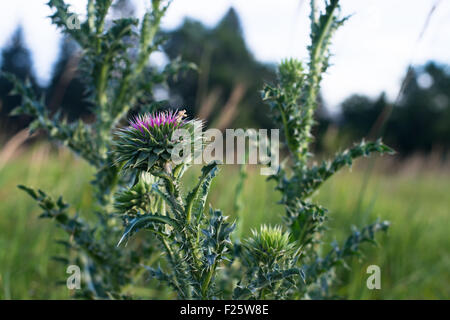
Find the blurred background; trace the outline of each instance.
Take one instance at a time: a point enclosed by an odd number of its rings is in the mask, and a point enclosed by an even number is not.
[[[332,213],[330,240],[342,240],[352,225],[361,225],[378,217],[392,221],[392,227],[387,236],[380,238],[380,248],[370,248],[363,261],[354,260],[351,271],[343,272],[342,294],[351,298],[404,299],[448,299],[450,295],[450,169],[449,154],[450,140],[450,1],[373,1],[342,0],[342,14],[353,16],[337,33],[332,46],[331,66],[323,80],[316,126],[314,148],[320,158],[325,158],[363,138],[369,139],[383,136],[384,141],[398,152],[395,156],[361,161],[351,172],[345,171],[326,183],[317,197]],[[157,88],[158,97],[169,100],[172,107],[187,108],[190,115],[207,120],[207,126],[218,128],[273,128],[267,106],[261,102],[259,91],[264,82],[274,82],[277,63],[287,57],[307,58],[309,1],[293,0],[254,0],[250,1],[216,0],[174,0],[163,21],[162,33],[169,37],[161,52],[152,56],[150,63],[158,68],[177,56],[195,63],[199,70],[186,73],[182,78],[166,87]],[[53,226],[37,219],[38,207],[15,187],[21,183],[61,194],[82,213],[93,201],[88,185],[92,172],[88,166],[62,149],[51,147],[41,132],[30,139],[25,128],[29,121],[26,117],[8,117],[9,112],[18,104],[20,98],[9,96],[11,85],[0,77],[0,298],[68,298],[68,290],[56,285],[55,270],[64,278],[64,269],[51,259],[61,249],[52,241],[61,234]],[[91,120],[90,106],[84,101],[86,88],[78,76],[79,51],[75,43],[63,37],[46,17],[52,13],[43,1],[0,1],[0,70],[10,72],[31,82],[53,112],[59,110],[70,119]],[[263,222],[280,223],[283,209],[274,204],[278,198],[271,184],[264,184],[259,172],[250,167],[243,200],[245,231]],[[211,203],[233,213],[228,196],[218,196],[218,190],[227,190],[231,198],[240,173],[236,168],[227,166],[213,186]],[[117,0],[111,17],[135,15],[141,17],[150,2],[142,0]],[[366,289],[366,267],[372,264],[381,265],[382,290]],[[81,16],[85,13],[86,0],[68,1]]]

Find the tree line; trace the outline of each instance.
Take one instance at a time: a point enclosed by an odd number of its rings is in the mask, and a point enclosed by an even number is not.
[[[268,107],[262,101],[258,92],[265,82],[273,82],[276,77],[274,65],[261,63],[255,59],[245,43],[240,22],[236,10],[230,9],[216,26],[209,28],[198,21],[187,19],[178,29],[162,32],[161,36],[169,38],[163,49],[169,59],[180,57],[195,64],[198,68],[192,68],[185,72],[183,79],[172,79],[170,85],[170,92],[166,87],[156,88],[167,105],[187,108],[189,114],[207,120],[208,126],[222,129],[242,127],[270,128],[274,125],[268,114]],[[390,101],[383,92],[375,99],[359,94],[353,95],[341,102],[338,114],[332,116],[327,112],[326,105],[320,100],[316,128],[316,149],[335,148],[362,137],[371,137],[382,134],[386,143],[405,156],[417,152],[428,153],[436,150],[446,153],[450,148],[450,66],[429,61],[426,65],[412,67],[405,72],[404,86],[401,96],[395,101]],[[82,79],[78,78],[79,63],[78,47],[69,40],[62,40],[61,52],[48,85],[40,86],[33,72],[33,63],[29,51],[24,44],[22,28],[18,27],[8,44],[1,51],[0,70],[13,73],[23,80],[28,79],[45,100],[52,111],[61,113],[70,120],[80,118],[91,122],[91,107],[86,100],[86,90]],[[12,84],[0,77],[0,133],[4,140],[26,126],[28,119],[24,117],[8,117],[9,112],[19,103],[18,96],[8,96]],[[337,143],[330,147],[326,142],[330,132],[336,132]]]

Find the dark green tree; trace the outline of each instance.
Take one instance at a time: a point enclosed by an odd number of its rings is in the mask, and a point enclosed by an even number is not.
[[[67,37],[62,42],[60,56],[54,68],[51,81],[47,89],[47,104],[50,110],[54,111],[59,110],[71,120],[82,117],[86,117],[91,114],[90,109],[91,105],[87,101],[87,88],[79,76],[79,71],[78,67],[80,59],[80,54],[78,45]]]
[[[375,101],[366,96],[358,94],[353,95],[343,101],[341,105],[341,110],[342,112],[339,121],[343,133],[350,135],[352,137],[365,137],[369,135],[370,131],[376,120],[383,111],[387,104],[386,94],[382,93]]]
[[[450,147],[450,75],[448,66],[430,62],[424,65],[412,68],[408,70],[404,80],[405,86],[401,96],[396,105],[389,101],[383,93],[375,100],[362,95],[354,95],[346,99],[341,106],[342,111],[339,123],[343,140],[353,139],[356,137],[383,134],[385,140],[404,156],[417,152],[427,153],[435,149],[446,152]]]
[[[409,74],[410,80],[408,81],[398,106],[394,108],[391,118],[386,129],[387,139],[391,140],[393,145],[405,154],[411,153],[415,151],[429,152],[436,148],[445,151],[450,150],[450,74],[448,66],[441,65],[431,62],[425,65],[417,67],[409,70]]]
[[[32,70],[32,62],[30,54],[24,43],[23,30],[21,26],[19,26],[14,33],[11,39],[7,45],[3,50],[1,54],[1,67],[0,71],[14,74],[23,81],[29,81],[32,87],[39,92],[41,91]],[[0,76],[0,134],[11,134],[26,126],[28,122],[28,117],[24,116],[18,117],[12,121],[8,116],[9,112],[20,103],[21,98],[17,96],[10,96],[9,93],[13,87],[10,81],[9,81],[2,76]]]
[[[257,62],[246,45],[238,16],[235,10],[231,8],[222,19],[214,28],[210,29],[197,21],[187,19],[180,28],[166,33],[169,39],[164,48],[169,58],[173,59],[179,56],[198,65],[199,70],[190,72],[187,79],[181,83],[171,85],[171,95],[177,104],[190,106],[193,113],[206,116],[209,125],[218,125],[220,116],[229,117],[234,126],[248,126],[271,127],[272,123],[268,116],[269,109],[261,101],[258,93],[264,82],[275,80],[274,67]],[[239,114],[239,118],[233,117],[227,109],[236,108],[234,115]]]

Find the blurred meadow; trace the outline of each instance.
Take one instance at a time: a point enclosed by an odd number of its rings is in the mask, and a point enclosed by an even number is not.
[[[379,237],[379,248],[366,245],[365,255],[361,261],[354,257],[341,279],[344,284],[339,293],[351,299],[447,299],[450,295],[450,239],[447,234],[450,229],[449,208],[450,170],[444,168],[440,170],[430,169],[430,159],[418,158],[403,166],[404,170],[392,169],[392,158],[377,158],[372,175],[367,176],[371,160],[363,160],[350,171],[345,170],[325,183],[316,197],[329,209],[331,218],[329,225],[336,240],[341,242],[353,224],[359,226],[377,218],[390,220],[392,225],[388,233]],[[27,195],[16,188],[19,183],[41,188],[53,195],[62,194],[68,203],[73,204],[72,211],[76,211],[89,220],[89,210],[93,200],[89,184],[92,172],[89,166],[65,151],[53,150],[46,144],[39,144],[15,154],[0,166],[0,299],[58,299],[70,297],[70,291],[63,285],[58,285],[58,279],[65,281],[65,266],[51,258],[64,250],[54,240],[64,238],[64,234],[51,223],[38,219],[39,209]],[[241,222],[244,235],[261,223],[280,223],[283,209],[274,203],[279,195],[273,191],[273,184],[266,183],[256,167],[249,166],[244,186]],[[212,206],[223,209],[226,214],[235,217],[233,203],[234,191],[239,178],[238,167],[224,165],[214,183],[208,201]],[[379,265],[382,273],[381,290],[370,290],[366,288],[367,265]],[[197,172],[191,172],[186,178],[187,185],[195,179]],[[226,192],[218,197],[219,192]]]

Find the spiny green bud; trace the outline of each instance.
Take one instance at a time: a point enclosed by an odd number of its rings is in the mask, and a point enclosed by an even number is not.
[[[301,62],[295,59],[284,59],[279,66],[279,74],[280,80],[283,85],[291,85],[295,84],[298,86],[300,86],[304,79],[305,75],[303,71],[303,67]]]
[[[152,184],[156,181],[148,173],[142,172],[140,175],[139,181],[130,189],[128,189],[118,192],[115,196],[114,208],[121,214],[126,214],[130,216],[146,213],[150,211],[148,200],[149,194],[151,190]]]
[[[284,232],[280,226],[270,227],[272,226],[262,225],[259,231],[252,230],[252,237],[251,237],[245,241],[245,247],[255,262],[258,264],[269,266],[275,263],[282,264],[284,261],[292,259],[296,256],[296,244],[290,241],[290,235],[288,232]]]

